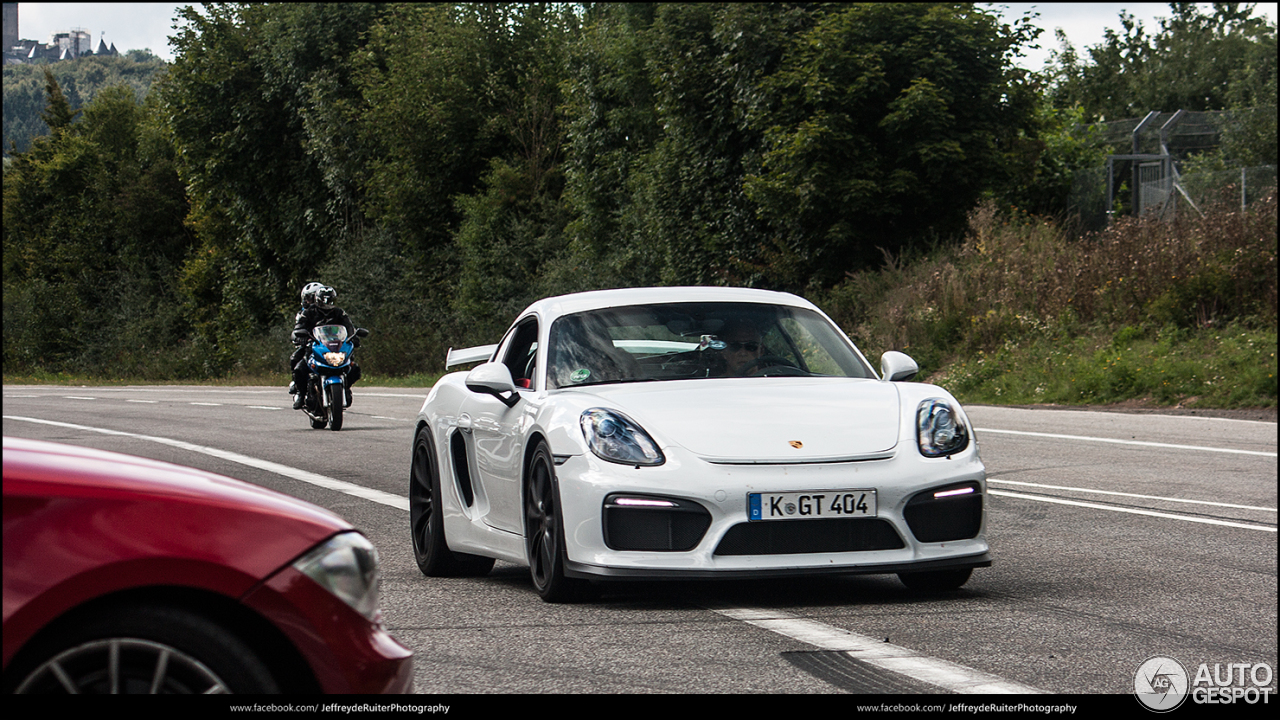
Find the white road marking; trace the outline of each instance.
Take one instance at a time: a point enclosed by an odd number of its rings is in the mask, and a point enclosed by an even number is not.
[[[1040,694],[1042,690],[1014,682],[941,659],[932,657],[870,637],[776,610],[707,606],[710,610],[729,618],[750,624],[826,650],[844,652],[853,658],[877,667],[937,686],[956,693],[977,694]]]
[[[246,407],[253,409],[276,410],[280,410],[284,408],[274,406],[251,406]]]
[[[64,399],[90,400],[95,400],[98,398],[93,397],[77,396],[63,396]]]
[[[982,428],[974,428],[978,433],[991,433],[1073,440],[1128,445],[1174,449],[1252,455],[1268,457],[1277,457],[1277,452],[1244,450],[1201,446],[1184,445],[1120,439],[1048,433]]]
[[[200,453],[263,470],[321,487],[408,511],[409,507],[408,498],[332,478],[296,468],[228,451],[166,438],[27,417],[4,415],[4,419],[36,423],[145,440]]]
[[[998,496],[1097,509],[1206,524],[1256,530],[1275,533],[1277,528],[1252,524],[1205,518],[1201,518],[1135,508],[1127,508],[1053,497],[1027,495],[992,489],[988,488],[988,494]]]
[[[1267,512],[1277,512],[1277,508],[1272,508],[1177,498],[1164,496],[1155,496],[1085,488],[1052,485],[1006,480],[988,477],[986,482],[1046,489],[1051,489],[1126,497],[1131,498],[1146,499],[1182,503],[1200,504],[1219,507]]]
[[[145,400],[129,399],[125,402],[138,403],[153,404],[157,404],[159,401],[149,400]]]
[[[189,404],[193,405],[204,406],[221,406],[222,403],[196,402],[190,402]]]

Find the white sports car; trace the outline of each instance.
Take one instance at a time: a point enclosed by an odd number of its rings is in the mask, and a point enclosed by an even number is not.
[[[953,590],[967,581],[973,568],[991,565],[985,534],[985,472],[968,419],[955,398],[937,386],[907,382],[918,370],[914,361],[897,351],[883,354],[880,377],[842,331],[818,307],[795,295],[752,289],[695,287],[604,290],[543,299],[524,310],[498,344],[448,352],[448,367],[484,361],[470,371],[447,374],[432,388],[416,420],[410,488],[412,541],[418,566],[428,576],[485,574],[497,559],[530,566],[534,587],[545,601],[582,598],[593,580],[772,577],[814,573],[896,573],[909,588]]]

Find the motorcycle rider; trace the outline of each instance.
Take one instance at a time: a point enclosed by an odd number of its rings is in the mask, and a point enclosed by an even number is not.
[[[315,292],[325,287],[321,282],[309,282],[301,289],[301,306],[295,317],[295,324],[300,320],[304,312],[314,304],[314,296]],[[308,349],[307,345],[298,345],[289,360],[289,367],[291,371],[305,356]],[[287,391],[292,395],[297,393],[297,383],[292,379]]]
[[[306,352],[310,345],[309,339],[314,328],[321,325],[341,325],[345,327],[353,343],[358,345],[359,340],[355,335],[355,328],[346,312],[335,305],[337,296],[336,292],[332,287],[323,286],[311,293],[312,305],[303,308],[297,316],[292,336],[295,343],[301,340],[303,351],[302,357],[293,365],[293,382],[297,390],[293,403],[293,409],[301,409],[305,403],[306,389],[310,373],[306,358]],[[361,378],[361,369],[353,360],[347,373],[344,385],[345,391],[345,406],[349,407],[352,401],[351,386]]]

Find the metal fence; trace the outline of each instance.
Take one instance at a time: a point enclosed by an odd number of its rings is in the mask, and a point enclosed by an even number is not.
[[[1204,172],[1180,176],[1180,183],[1192,202],[1203,205],[1213,202],[1238,202],[1242,208],[1263,197],[1276,188],[1277,180],[1277,166],[1268,165],[1215,172]]]
[[[1183,161],[1195,155],[1215,149],[1220,145],[1223,131],[1229,124],[1246,121],[1251,113],[1275,111],[1271,109],[1247,109],[1234,111],[1151,113],[1144,117],[1100,123],[1092,126],[1103,146],[1111,150],[1105,167],[1076,172],[1069,204],[1070,210],[1086,229],[1100,229],[1119,214],[1152,215],[1171,219],[1185,208],[1196,213],[1207,203],[1238,200],[1242,207],[1276,188],[1276,170],[1274,166],[1247,167],[1220,172],[1202,172],[1187,176],[1179,174]]]

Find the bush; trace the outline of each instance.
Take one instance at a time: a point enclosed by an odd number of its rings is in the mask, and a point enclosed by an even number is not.
[[[853,273],[831,290],[813,294],[872,359],[888,349],[910,353],[921,366],[922,375],[969,399],[996,402],[1112,402],[1139,397],[1166,404],[1196,398],[1198,403],[1275,405],[1276,269],[1276,204],[1274,194],[1242,210],[1229,203],[1167,223],[1156,219],[1125,218],[1098,233],[1073,238],[1055,222],[983,204],[970,215],[968,235],[960,247],[936,250],[909,263],[888,256],[883,269]]]

